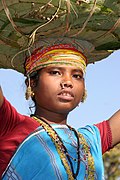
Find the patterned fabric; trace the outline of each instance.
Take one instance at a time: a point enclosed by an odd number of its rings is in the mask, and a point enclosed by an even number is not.
[[[81,69],[84,74],[85,72],[87,62],[86,58],[82,53],[75,49],[76,48],[68,44],[58,44],[60,45],[56,45],[45,48],[39,49],[41,48],[36,49],[32,54],[26,61],[25,65],[26,73],[27,75],[32,73],[44,67],[52,65],[63,64],[75,66]]]
[[[44,179],[42,178],[49,180],[53,179],[56,180],[67,180],[68,178],[67,174],[59,156],[59,155],[51,139],[48,135],[43,129],[44,128],[40,127],[39,128],[24,140],[24,141],[20,146],[16,152],[8,166],[7,170],[6,171],[3,176],[2,180],[28,180],[35,179],[33,180]],[[86,126],[86,127],[78,129],[79,132],[82,133],[90,147],[90,150],[95,162],[95,178],[96,180],[100,180],[104,179],[104,174],[102,158],[100,136],[98,128],[94,126]],[[76,149],[77,145],[77,140],[73,132],[65,125],[52,125],[55,130],[62,139],[64,144],[66,147],[71,157],[72,157],[71,159],[74,166],[74,169],[76,169],[77,163],[72,159],[73,158],[77,159]],[[85,156],[84,148],[83,148],[81,144],[80,149],[80,158],[81,156],[80,170],[77,179],[83,180],[87,179],[88,175],[85,170],[88,162]]]

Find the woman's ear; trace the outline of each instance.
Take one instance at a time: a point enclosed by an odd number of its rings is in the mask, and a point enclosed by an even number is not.
[[[30,79],[30,85],[32,89],[32,91],[35,86],[36,88],[36,83],[35,79]]]
[[[31,78],[30,80],[26,79],[25,82],[25,83],[28,88],[29,85],[32,89],[33,88],[36,86],[36,80]]]
[[[87,97],[87,91],[88,90],[84,89],[83,96],[81,102],[84,103]]]

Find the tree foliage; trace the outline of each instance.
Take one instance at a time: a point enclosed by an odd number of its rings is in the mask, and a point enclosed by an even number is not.
[[[113,180],[119,180],[120,178],[120,144],[116,146],[111,150],[103,155],[104,164],[105,170],[105,175],[106,179]]]
[[[28,57],[32,51],[31,48],[35,42],[39,42],[41,47],[46,46],[55,44],[57,42],[64,43],[66,37],[67,39],[65,43],[71,43],[75,45],[87,58],[89,63],[93,63],[103,59],[110,55],[114,50],[120,49],[120,0],[55,0],[16,0],[1,0],[0,3],[0,64],[0,68],[11,68],[24,73],[24,59],[27,52]],[[54,41],[49,42],[52,37]],[[44,44],[40,43],[44,41]],[[50,40],[45,40],[48,38]]]

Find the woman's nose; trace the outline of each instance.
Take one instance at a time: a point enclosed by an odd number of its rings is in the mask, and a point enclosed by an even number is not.
[[[73,84],[71,80],[70,79],[68,80],[63,80],[60,84],[62,89],[66,88],[70,88],[68,87],[73,88]]]

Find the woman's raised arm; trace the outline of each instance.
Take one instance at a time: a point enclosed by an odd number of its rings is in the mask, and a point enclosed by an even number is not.
[[[0,107],[1,107],[3,103],[3,98],[4,100],[2,90],[0,85]]]
[[[109,120],[112,133],[112,144],[113,146],[119,143],[120,143],[120,108]]]

